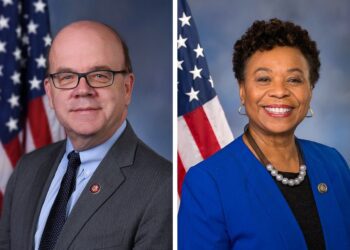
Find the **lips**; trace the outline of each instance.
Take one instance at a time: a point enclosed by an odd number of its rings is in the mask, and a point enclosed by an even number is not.
[[[86,107],[82,108],[75,108],[70,111],[74,112],[86,112],[99,110],[101,108],[91,107]]]
[[[275,117],[286,117],[290,115],[293,109],[291,106],[285,105],[267,105],[269,106],[264,106],[264,108],[268,115]]]

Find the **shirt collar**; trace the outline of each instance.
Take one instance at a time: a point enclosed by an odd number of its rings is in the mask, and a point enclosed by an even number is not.
[[[92,161],[101,161],[112,146],[118,139],[120,136],[124,131],[126,127],[126,122],[125,120],[122,124],[116,131],[108,140],[101,144],[89,149],[79,152],[80,158],[82,164],[91,162]],[[68,137],[67,139],[66,150],[66,155],[74,149],[70,139]]]

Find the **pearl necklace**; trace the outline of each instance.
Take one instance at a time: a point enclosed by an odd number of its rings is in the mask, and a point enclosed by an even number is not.
[[[281,182],[285,185],[294,186],[294,185],[298,185],[305,179],[306,173],[306,166],[301,164],[298,175],[296,178],[292,179],[287,178],[278,172],[278,170],[273,167],[272,164],[268,164],[267,163],[266,168],[270,173],[276,180]]]
[[[299,170],[298,175],[295,179],[290,179],[285,177],[280,173],[278,171],[267,159],[266,157],[256,143],[254,139],[251,135],[248,128],[247,127],[245,131],[246,139],[247,137],[249,143],[258,156],[260,160],[261,161],[262,161],[266,168],[272,176],[273,177],[278,181],[285,185],[294,186],[298,185],[305,179],[306,173],[306,166],[304,163],[303,157],[302,157],[298,143],[296,140],[296,144],[298,152],[299,163],[301,164]]]

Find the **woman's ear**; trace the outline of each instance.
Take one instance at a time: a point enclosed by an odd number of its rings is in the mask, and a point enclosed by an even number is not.
[[[239,92],[241,103],[243,106],[245,102],[245,95],[246,97],[245,92],[245,85],[243,81],[240,81],[239,84]]]

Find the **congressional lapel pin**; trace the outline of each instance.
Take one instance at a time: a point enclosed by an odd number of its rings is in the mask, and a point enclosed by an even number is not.
[[[100,192],[101,188],[102,187],[98,184],[92,184],[90,187],[90,192],[94,194],[96,194]]]
[[[324,183],[320,183],[320,185],[319,183],[317,187],[319,192],[319,193],[323,194],[327,192],[328,190],[328,188],[326,184]]]

